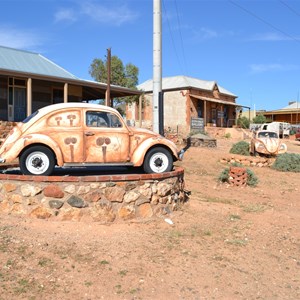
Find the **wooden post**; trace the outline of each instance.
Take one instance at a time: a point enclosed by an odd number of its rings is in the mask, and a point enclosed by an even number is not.
[[[32,80],[33,79],[29,78],[27,80],[27,116],[30,116],[32,113]]]
[[[108,48],[107,51],[107,85],[106,96],[105,105],[108,106],[113,106],[111,102],[110,94],[111,76],[111,48]]]
[[[65,83],[64,86],[64,103],[67,103],[68,101],[68,83]]]

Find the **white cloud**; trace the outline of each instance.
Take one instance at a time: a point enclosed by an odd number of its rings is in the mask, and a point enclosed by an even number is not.
[[[299,68],[299,66],[287,64],[286,65],[282,64],[278,64],[274,63],[276,64],[254,64],[250,65],[251,74],[252,73],[260,73],[278,71],[285,71],[298,70]]]
[[[202,41],[219,37],[219,35],[216,31],[205,27],[201,27],[201,28],[196,30],[192,30],[192,35],[191,39],[195,42],[197,42]]]
[[[91,19],[99,23],[103,23],[108,24],[111,26],[119,26],[125,23],[130,22],[134,20],[138,17],[137,13],[131,10],[124,4],[118,6],[118,2],[112,2],[109,6],[105,6],[101,4],[95,3],[91,1],[84,1],[80,3],[80,7],[76,9],[74,8],[64,8],[57,11],[54,17],[56,22],[68,21],[69,22],[80,21],[80,19],[86,20],[86,18]]]
[[[77,18],[75,12],[71,9],[67,9],[63,8],[56,12],[54,18],[55,18],[55,22],[61,22],[63,21],[72,22],[76,21]]]
[[[265,33],[261,34],[257,34],[247,40],[252,41],[286,41],[291,40],[293,39],[289,37],[282,34],[274,33]]]
[[[185,28],[183,29],[188,29],[189,33],[189,38],[185,38],[190,40],[194,43],[196,43],[214,39],[224,38],[228,38],[234,36],[235,34],[235,32],[227,30],[216,31],[216,30],[205,27],[202,27],[198,29]]]
[[[26,30],[14,28],[7,26],[2,25],[0,28],[0,37],[1,45],[13,48],[24,49],[29,50],[34,48],[40,45],[41,41],[38,35],[33,32]]]

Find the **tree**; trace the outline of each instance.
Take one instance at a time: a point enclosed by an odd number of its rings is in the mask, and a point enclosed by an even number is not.
[[[120,58],[116,56],[111,56],[111,84],[126,87],[132,89],[137,89],[136,86],[138,83],[138,79],[139,69],[134,65],[130,63],[126,64],[125,66]],[[107,83],[107,59],[103,60],[98,58],[95,58],[90,66],[89,71],[90,75],[96,81],[104,83]],[[139,96],[130,96],[114,99],[119,103],[124,103],[122,102],[131,103],[137,101]]]
[[[250,122],[248,118],[244,116],[241,117],[240,117],[237,119],[237,123],[241,128],[248,129],[250,124]]]
[[[255,117],[254,117],[252,121],[254,124],[261,124],[266,123],[267,119],[264,115],[259,115]]]

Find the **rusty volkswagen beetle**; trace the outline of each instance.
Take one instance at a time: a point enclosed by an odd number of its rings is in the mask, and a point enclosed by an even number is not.
[[[287,147],[285,143],[281,142],[281,141],[277,133],[273,131],[264,130],[260,130],[256,132],[251,140],[250,147],[250,153],[254,155],[260,154],[270,156],[276,156],[276,155],[285,153],[287,151]]]
[[[180,154],[173,142],[154,132],[144,129],[128,127],[117,110],[109,107],[95,104],[77,103],[62,103],[48,106],[40,109],[14,127],[9,134],[0,149],[0,163],[12,162],[18,158],[21,172],[27,175],[50,175],[56,166],[63,167],[94,166],[143,166],[145,173],[158,173],[171,171],[173,167],[173,162],[182,158],[182,151]]]

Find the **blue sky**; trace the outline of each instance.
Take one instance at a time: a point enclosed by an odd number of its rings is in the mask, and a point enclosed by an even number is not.
[[[237,102],[252,108],[270,110],[282,108],[299,98],[300,84],[300,1],[279,0],[259,1],[222,0],[218,1],[184,0],[162,0],[163,52],[163,76],[185,75],[205,80],[214,80],[220,85],[238,96]],[[153,7],[153,0],[112,0],[108,1],[94,0],[0,0],[0,45],[20,49],[38,52],[80,78],[91,79],[88,70],[94,58],[105,59],[106,49],[111,48],[112,54],[121,58],[124,63],[132,63],[139,68],[139,83],[151,78],[153,73],[152,61]]]

